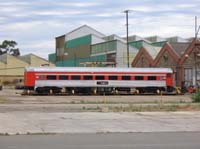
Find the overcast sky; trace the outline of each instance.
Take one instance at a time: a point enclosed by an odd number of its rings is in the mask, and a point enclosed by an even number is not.
[[[9,40],[13,40],[17,41],[22,55],[32,53],[42,57],[47,58],[49,53],[55,52],[55,37],[66,33],[82,25],[86,24],[107,35],[116,34],[123,37],[126,33],[125,22],[125,15],[122,10],[128,9],[133,10],[129,15],[129,27],[130,35],[136,34],[143,37],[146,37],[154,35],[158,35],[164,37],[174,36],[177,35],[186,38],[194,36],[194,17],[195,15],[199,17],[199,26],[200,24],[200,0],[165,0],[167,1],[159,0],[0,0],[0,42],[6,39]]]

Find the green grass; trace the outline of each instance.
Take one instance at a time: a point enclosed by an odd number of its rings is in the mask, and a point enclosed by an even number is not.
[[[192,97],[193,102],[200,103],[200,89],[198,89],[194,95]]]

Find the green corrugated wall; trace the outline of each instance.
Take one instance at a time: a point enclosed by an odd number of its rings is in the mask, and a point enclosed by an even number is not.
[[[138,49],[140,49],[143,45],[144,41],[133,41],[135,42],[130,42],[129,45],[130,45],[137,48]]]
[[[117,42],[115,39],[114,41],[110,41],[98,44],[92,45],[91,52],[91,54],[95,54],[104,53],[110,51],[115,51],[117,48]]]
[[[157,42],[151,44],[154,46],[161,47],[165,46],[163,45],[168,41],[163,41],[161,42]]]
[[[106,61],[106,55],[100,55],[91,57],[85,58],[78,58],[64,61],[60,61],[56,62],[56,66],[62,66],[60,67],[65,66],[73,67],[76,66],[74,67],[83,66],[85,65],[79,63],[84,62],[91,62],[104,61],[102,62]]]
[[[91,44],[91,35],[88,35],[84,36],[74,39],[66,41],[65,45],[67,49],[68,48],[73,48],[77,47],[81,45]]]
[[[56,62],[56,58],[55,53],[52,53],[48,55],[48,59],[51,63],[55,63]]]

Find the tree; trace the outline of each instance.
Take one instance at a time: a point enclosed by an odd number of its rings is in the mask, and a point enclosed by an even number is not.
[[[14,56],[19,56],[20,54],[20,52],[18,48],[15,48],[16,45],[17,47],[17,42],[16,42],[12,40],[5,40],[1,43],[3,44],[0,44],[0,55],[7,53],[8,53]]]

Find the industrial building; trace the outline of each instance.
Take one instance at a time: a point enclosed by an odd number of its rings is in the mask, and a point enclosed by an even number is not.
[[[86,66],[83,64],[89,64],[87,63],[91,61],[90,66],[93,64],[96,66],[104,66],[112,64],[113,65],[117,67],[127,67],[127,54],[126,41],[122,38],[121,38],[116,35],[105,36],[105,35],[86,25],[84,25],[64,35],[57,37],[56,38],[56,52],[52,54],[49,55],[49,61],[53,62],[58,66]],[[138,51],[138,49],[134,47],[130,46],[129,47],[129,63],[131,63],[136,55]],[[109,62],[111,63],[106,63]]]
[[[199,40],[192,38],[186,39],[177,36],[165,38],[157,36],[153,36],[144,38],[136,35],[128,36],[129,54],[129,62],[131,65],[131,67],[169,67],[173,69],[175,74],[175,85],[180,86],[186,85],[187,86],[200,84],[199,62],[200,56],[200,51]],[[123,67],[127,67],[127,45],[126,38],[117,36],[115,34],[107,36],[86,25],[84,25],[66,34],[59,36],[55,38],[56,42],[56,48],[55,53],[49,54],[49,61],[53,63],[57,66],[106,66]]]
[[[42,66],[46,65],[51,66],[55,66],[55,65],[44,59],[33,54],[29,54],[22,56],[20,56],[16,57],[9,54],[2,54],[4,55],[0,55],[0,79],[3,84],[7,84],[15,82],[19,80],[23,80],[24,74],[24,68],[30,66]]]

